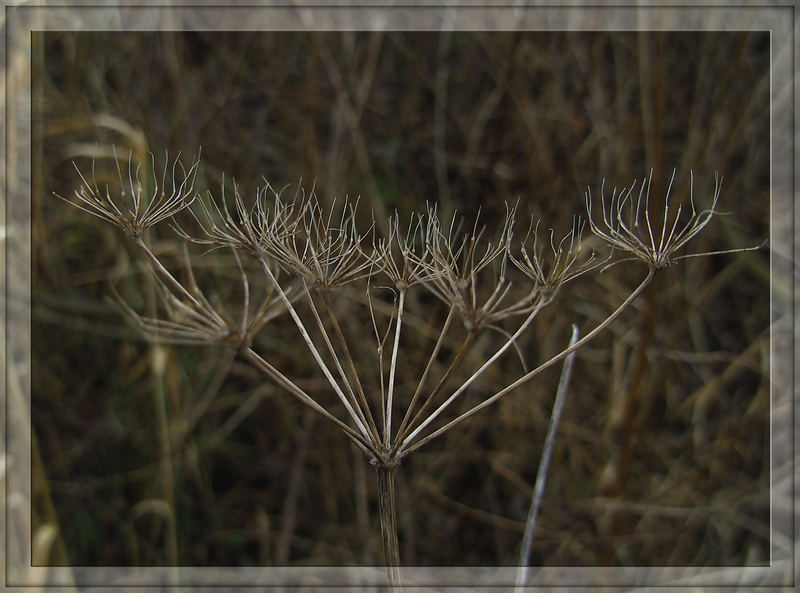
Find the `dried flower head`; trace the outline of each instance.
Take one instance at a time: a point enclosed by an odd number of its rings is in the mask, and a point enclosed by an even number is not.
[[[650,215],[650,192],[652,185],[652,169],[648,178],[643,178],[637,196],[635,192],[637,181],[633,182],[630,187],[618,190],[615,186],[607,210],[604,194],[604,181],[601,187],[602,226],[594,222],[591,215],[592,203],[591,190],[586,191],[586,206],[590,221],[590,228],[594,234],[604,240],[613,248],[628,252],[654,269],[665,268],[675,261],[692,255],[675,257],[675,253],[682,248],[704,228],[716,213],[715,209],[721,190],[721,178],[715,174],[715,185],[710,208],[697,212],[693,198],[693,173],[690,172],[690,199],[691,215],[681,224],[682,203],[673,214],[669,204],[675,173],[674,169],[666,192],[663,219],[660,231],[653,228]]]
[[[334,219],[335,204],[326,215],[313,192],[299,203],[284,204],[276,194],[275,205],[271,212],[265,209],[258,225],[261,248],[285,270],[303,280],[309,287],[324,292],[368,276],[373,266],[371,258],[367,257],[362,248],[364,235],[356,229],[356,216],[357,204],[344,200],[339,216]]]
[[[192,303],[178,298],[167,289],[161,281],[157,284],[159,288],[158,293],[166,312],[166,319],[142,316],[120,298],[118,302],[140,330],[145,339],[160,343],[192,345],[213,344],[226,344],[234,334],[221,316],[215,310],[213,315],[205,315],[206,309],[198,310]]]
[[[189,241],[198,244],[211,246],[212,249],[228,246],[253,253],[253,234],[250,222],[250,214],[245,207],[240,195],[238,186],[234,180],[233,186],[235,219],[231,213],[225,193],[225,183],[224,178],[221,188],[221,207],[210,192],[206,192],[206,199],[198,198],[192,207],[188,210],[202,231],[203,236],[197,236],[185,231],[177,222],[173,222],[173,227],[180,236]]]
[[[373,243],[373,250],[370,258],[379,270],[386,274],[398,290],[404,290],[422,281],[430,254],[426,248],[423,231],[424,217],[418,214],[412,218],[404,232],[400,230],[399,214],[395,213],[389,220],[389,236],[376,239]]]
[[[518,257],[509,252],[509,259],[523,274],[533,281],[532,294],[542,293],[552,295],[563,284],[596,267],[597,263],[596,253],[591,252],[585,260],[582,248],[582,233],[586,222],[575,216],[572,228],[556,245],[554,229],[549,229],[549,242],[553,258],[544,257],[544,247],[539,246],[538,235],[538,221],[534,224],[532,220],[527,236],[520,244],[520,253]],[[533,240],[529,251],[526,245],[532,235]]]
[[[240,272],[243,298],[238,322],[222,308],[213,306],[197,283],[188,253],[184,247],[184,256],[188,279],[186,286],[178,282],[173,275],[161,265],[146,246],[143,247],[154,264],[159,295],[166,311],[166,319],[145,317],[138,314],[119,297],[118,301],[147,339],[162,343],[183,344],[215,344],[237,348],[248,345],[265,324],[286,312],[286,307],[273,290],[267,290],[255,311],[251,312],[251,293],[248,279],[235,248],[233,254]]]
[[[167,154],[159,185],[159,180],[156,174],[155,157],[151,152],[151,170],[153,174],[153,190],[145,195],[145,189],[140,178],[142,163],[137,164],[134,169],[131,152],[128,157],[127,176],[124,175],[115,149],[114,154],[119,181],[119,195],[113,197],[107,184],[102,192],[96,181],[94,160],[92,164],[92,183],[89,182],[73,162],[82,183],[75,191],[72,200],[54,193],[54,195],[93,215],[117,225],[130,236],[137,237],[146,229],[174,215],[188,206],[194,199],[194,182],[199,164],[199,155],[193,160],[189,170],[185,169],[178,156],[172,164],[170,178],[166,179],[169,168]]]
[[[511,243],[515,212],[515,208],[507,208],[503,224],[495,241],[481,241],[486,227],[479,227],[477,216],[472,231],[461,234],[459,227],[461,223],[454,218],[448,230],[443,230],[435,207],[428,209],[424,230],[426,258],[422,260],[418,277],[427,289],[447,305],[455,306],[463,318],[468,328],[478,328],[512,313],[501,306],[510,291],[510,283],[505,274],[507,253]],[[479,276],[483,269],[500,259],[500,270],[485,301],[479,295]]]

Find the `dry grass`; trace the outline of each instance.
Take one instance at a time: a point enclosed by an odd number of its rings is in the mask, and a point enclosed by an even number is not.
[[[717,251],[759,244],[767,234],[768,122],[767,38],[763,34],[423,33],[120,34],[51,32],[39,37],[44,59],[35,69],[37,135],[33,159],[43,175],[34,198],[33,423],[44,471],[34,484],[42,510],[51,503],[64,545],[51,563],[129,565],[372,564],[381,560],[375,488],[336,428],[310,415],[239,360],[223,358],[218,349],[147,345],[105,299],[111,286],[143,316],[159,316],[157,291],[131,241],[52,197],[50,190],[66,196],[77,186],[72,160],[84,171],[112,145],[141,160],[148,150],[204,154],[194,188],[215,192],[233,176],[247,198],[264,175],[274,186],[312,184],[324,208],[360,194],[359,226],[384,225],[396,208],[401,220],[437,201],[443,221],[454,211],[480,215],[490,229],[503,227],[507,203],[516,203],[519,221],[535,215],[562,236],[571,229],[587,185],[625,186],[654,168],[652,196],[663,196],[673,167],[679,168],[672,196],[689,209],[688,170],[694,169],[697,212],[712,205],[714,171],[725,174],[716,218],[696,239],[692,251]],[[534,564],[732,565],[768,559],[768,264],[766,252],[753,252],[685,260],[667,270],[606,334],[579,351],[533,546]],[[554,368],[409,456],[396,473],[401,557],[406,564],[515,564],[559,372]],[[576,320],[583,336],[621,302],[641,277],[641,267],[621,265],[571,282],[543,323],[534,322],[518,343],[527,361],[541,361],[564,347]],[[396,371],[398,389],[414,385],[449,307],[422,291],[409,291],[407,323]],[[326,406],[337,401],[285,315],[254,343],[307,392],[328,392]],[[229,250],[204,255],[201,247],[190,252],[197,283],[212,304],[242,301],[241,274]],[[373,332],[356,291],[332,304],[356,360],[369,360]],[[522,373],[520,358],[510,353],[474,383],[463,404],[472,406]],[[144,232],[154,254],[183,281],[187,262],[171,229],[160,225]],[[503,334],[488,332],[467,353],[490,351],[503,342]],[[390,295],[375,295],[375,310],[393,305]],[[270,284],[251,281],[252,294],[265,294]],[[442,345],[451,354],[463,335]],[[254,279],[259,269],[242,261]]]

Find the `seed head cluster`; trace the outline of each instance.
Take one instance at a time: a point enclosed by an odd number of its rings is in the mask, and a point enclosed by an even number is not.
[[[68,199],[56,193],[56,196],[95,216],[117,225],[130,236],[137,237],[146,229],[171,218],[191,204],[195,197],[194,183],[199,163],[199,154],[186,170],[177,156],[171,168],[165,166],[160,180],[154,174],[152,180],[153,188],[148,193],[140,177],[142,162],[134,167],[133,163],[132,152],[128,155],[125,175],[114,150],[119,184],[118,196],[112,196],[107,184],[101,192],[94,175],[95,163],[92,163],[92,183],[89,182],[77,166],[75,167],[82,182],[74,192],[73,199]],[[151,172],[155,172],[155,157],[151,154]]]
[[[674,255],[697,235],[712,219],[720,195],[722,178],[716,175],[711,207],[698,212],[695,207],[693,173],[690,173],[689,201],[692,213],[681,222],[683,204],[679,204],[677,210],[670,212],[670,200],[675,174],[674,169],[666,192],[661,230],[651,222],[650,207],[650,194],[652,186],[652,169],[650,175],[619,190],[614,186],[607,208],[604,192],[605,184],[601,184],[601,223],[596,223],[591,216],[592,204],[591,190],[587,190],[585,196],[591,231],[614,249],[620,250],[656,269],[666,268],[677,260],[694,255]]]
[[[346,199],[325,210],[314,192],[277,190],[265,182],[248,201],[239,183],[223,184],[219,196],[195,194],[194,186],[200,160],[195,158],[187,169],[177,159],[157,176],[153,156],[147,164],[121,166],[116,158],[117,191],[96,184],[93,163],[91,181],[78,169],[80,183],[68,202],[124,230],[141,249],[155,273],[164,306],[165,318],[143,317],[123,302],[122,307],[150,339],[181,344],[214,344],[234,348],[278,385],[336,425],[378,465],[391,466],[404,455],[483,406],[479,405],[434,431],[433,422],[509,349],[543,309],[552,303],[563,285],[584,274],[628,259],[645,263],[649,275],[624,304],[633,299],[655,272],[688,255],[677,255],[714,217],[721,181],[716,181],[710,208],[700,211],[695,208],[692,176],[689,193],[690,212],[682,217],[683,204],[671,211],[670,199],[675,173],[668,183],[660,225],[651,221],[652,175],[605,196],[605,183],[600,187],[601,217],[592,219],[593,198],[588,189],[585,196],[589,230],[611,248],[608,257],[583,249],[582,236],[586,223],[576,216],[569,232],[560,237],[532,221],[522,240],[515,238],[517,207],[508,207],[494,233],[477,217],[472,221],[458,216],[444,222],[433,204],[404,222],[396,212],[389,218],[387,234],[379,235],[374,221],[361,230],[358,200]],[[185,246],[185,280],[176,278],[147,245],[142,231],[166,220],[186,243],[231,250],[239,273],[241,301],[232,312],[209,299],[199,287]],[[345,418],[321,404],[319,396],[309,394],[251,349],[255,337],[269,321],[288,313],[344,410]],[[450,310],[411,397],[399,398],[396,371],[402,344],[406,295],[412,290],[424,290]],[[330,295],[356,283],[366,284],[369,315],[375,334],[380,393],[369,395],[360,376],[364,365],[355,361],[330,299]],[[505,335],[504,343],[462,383],[451,385],[476,334],[487,327]],[[467,333],[461,348],[453,351],[438,381],[428,382],[455,319],[460,321]],[[391,311],[380,323],[370,293],[378,285],[395,294]],[[248,276],[261,275],[261,288],[253,292]],[[402,421],[394,427],[393,415],[398,404],[403,409]],[[518,384],[520,380],[484,401],[492,401]],[[256,267],[247,266],[241,256],[248,256]],[[152,179],[150,191],[141,178]]]

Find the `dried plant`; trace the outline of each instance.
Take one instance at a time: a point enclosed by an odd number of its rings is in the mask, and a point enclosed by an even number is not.
[[[362,251],[361,246],[364,236],[356,230],[355,215],[357,205],[344,201],[339,218],[334,219],[334,209],[326,216],[313,192],[308,198],[302,200],[297,218],[293,218],[294,206],[284,206],[276,194],[274,213],[266,230],[261,237],[261,245],[268,255],[289,273],[301,279],[315,290],[329,291],[370,275],[371,262]]]
[[[90,183],[75,164],[75,168],[82,182],[75,191],[72,200],[56,194],[54,195],[95,216],[117,225],[130,236],[137,237],[146,229],[173,216],[188,206],[194,199],[194,183],[199,163],[199,154],[192,162],[187,171],[180,161],[180,153],[173,163],[169,182],[166,177],[170,170],[168,154],[162,174],[160,188],[155,173],[155,156],[151,153],[151,169],[154,173],[153,187],[152,192],[147,192],[140,178],[142,163],[133,168],[132,151],[128,157],[127,175],[124,179],[118,158],[114,149],[115,160],[119,182],[119,197],[112,198],[108,185],[101,191],[94,176],[95,162],[92,162],[92,182]]]
[[[429,291],[446,304],[454,306],[461,315],[465,326],[470,331],[476,331],[482,327],[491,325],[507,317],[524,313],[529,306],[523,301],[506,307],[502,306],[512,287],[510,280],[506,277],[505,270],[512,237],[515,209],[508,209],[501,229],[495,241],[480,242],[486,227],[478,227],[477,217],[471,232],[459,235],[454,221],[447,233],[443,232],[435,207],[428,211],[426,235],[426,248],[429,258],[420,263],[422,270],[419,279]],[[499,259],[499,272],[487,297],[481,302],[479,295],[479,278],[483,270]]]
[[[398,291],[402,291],[424,280],[426,276],[425,271],[428,266],[431,253],[426,244],[424,236],[423,225],[425,220],[424,216],[418,214],[414,216],[407,226],[405,233],[400,230],[399,214],[395,213],[389,220],[388,227],[388,237],[376,237],[370,257],[375,267],[375,271],[381,271],[388,277]]]
[[[715,209],[720,195],[722,178],[716,174],[711,206],[707,209],[697,212],[694,202],[694,174],[690,171],[690,201],[691,213],[686,221],[681,223],[682,203],[673,214],[670,210],[670,196],[675,176],[674,169],[666,191],[661,229],[653,227],[650,214],[650,193],[652,185],[652,169],[648,177],[643,178],[639,186],[638,195],[634,196],[638,181],[634,181],[629,187],[618,190],[615,186],[607,209],[604,194],[604,182],[601,189],[602,226],[595,223],[591,216],[592,203],[591,190],[586,191],[586,208],[589,213],[592,232],[605,241],[613,248],[625,251],[654,269],[664,268],[681,259],[703,254],[675,256],[677,252],[702,231],[716,213]]]
[[[250,284],[237,251],[232,251],[241,276],[243,299],[238,321],[225,311],[215,308],[199,287],[194,275],[189,255],[184,246],[184,257],[188,278],[188,293],[172,287],[182,286],[165,269],[157,277],[157,287],[168,319],[145,317],[138,314],[119,297],[118,302],[143,333],[144,337],[162,343],[194,345],[210,344],[237,348],[250,345],[253,339],[268,322],[286,312],[284,305],[275,295],[274,291],[268,290],[255,310],[251,312],[251,297]],[[165,274],[169,274],[171,280],[164,282]],[[143,244],[144,251],[149,252],[149,248]]]
[[[509,258],[516,267],[533,282],[535,290],[551,293],[555,292],[563,284],[593,269],[597,264],[597,255],[594,251],[589,254],[588,258],[582,259],[584,255],[582,251],[582,234],[586,224],[578,218],[574,217],[572,230],[560,240],[556,246],[554,239],[554,232],[551,228],[549,241],[553,256],[552,262],[547,262],[543,255],[542,248],[538,244],[538,222],[531,222],[527,237],[520,245],[519,256],[509,253]],[[530,252],[526,245],[530,236],[533,236]]]
[[[575,217],[571,231],[559,240],[549,231],[549,251],[539,240],[538,223],[531,223],[527,234],[515,250],[513,239],[516,209],[508,208],[494,239],[476,219],[471,229],[463,233],[457,218],[444,226],[434,205],[403,224],[396,213],[388,222],[388,236],[371,238],[371,251],[363,246],[374,225],[366,233],[357,230],[357,203],[347,201],[325,213],[314,193],[298,192],[291,203],[267,184],[257,190],[253,204],[248,207],[238,185],[233,183],[233,206],[229,205],[223,184],[222,198],[193,199],[192,190],[198,164],[195,160],[188,171],[173,164],[172,193],[155,189],[151,200],[143,202],[138,166],[120,196],[132,195],[131,207],[126,209],[81,176],[82,184],[71,203],[116,225],[132,236],[157,274],[167,319],[143,317],[123,305],[139,327],[152,338],[184,344],[216,344],[232,348],[270,380],[335,425],[365,454],[378,472],[380,518],[390,584],[399,585],[399,549],[397,544],[393,472],[400,460],[493,403],[587,343],[611,324],[642,292],[656,272],[689,255],[675,255],[707,225],[715,213],[721,185],[718,178],[708,210],[697,211],[690,188],[691,215],[683,222],[681,206],[672,214],[669,202],[674,172],[666,193],[663,222],[655,229],[650,217],[650,177],[619,191],[614,189],[608,206],[601,187],[602,219],[593,220],[591,192],[585,193],[590,230],[623,258],[612,259],[583,251],[581,237],[585,224]],[[635,259],[646,264],[646,275],[615,310],[579,340],[492,393],[482,395],[480,401],[443,422],[444,414],[512,347],[545,307],[555,302],[562,285],[592,271]],[[185,240],[209,247],[232,249],[239,269],[243,298],[238,316],[213,307],[198,286],[186,257],[187,283],[182,283],[162,264],[140,235],[143,229],[172,217],[191,204],[190,213],[201,232],[197,235],[173,220],[173,227]],[[342,408],[323,404],[321,393],[309,394],[252,348],[254,338],[266,323],[287,312]],[[429,291],[449,309],[413,390],[399,393],[397,366],[402,349],[408,291],[418,288]],[[330,299],[341,287],[360,282],[366,287],[369,316],[375,339],[375,363],[355,360]],[[482,354],[482,363],[460,380],[476,335],[485,330],[499,330],[505,338],[492,354]],[[238,253],[252,257],[268,286],[260,303],[252,307],[250,283]],[[376,309],[372,295],[376,278],[387,278],[396,298],[385,323]],[[445,341],[453,335],[455,317],[462,319],[465,333],[435,382],[431,380]],[[521,273],[523,282],[511,281],[509,263]],[[392,339],[387,368],[384,358],[387,340]],[[377,378],[365,374],[377,367]],[[179,168],[183,179],[174,179]]]

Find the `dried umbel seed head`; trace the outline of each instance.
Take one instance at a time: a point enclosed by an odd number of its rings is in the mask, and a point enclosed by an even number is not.
[[[237,183],[233,181],[233,191],[234,197],[233,212],[229,209],[224,178],[223,178],[220,204],[216,201],[210,192],[206,192],[206,199],[198,198],[192,207],[188,209],[202,231],[202,236],[197,236],[186,231],[178,223],[173,223],[173,227],[180,236],[193,243],[209,246],[213,249],[228,246],[248,252],[252,255],[256,255],[256,240],[251,221],[251,213],[245,208]]]
[[[561,285],[589,271],[597,266],[597,256],[593,251],[586,256],[582,249],[582,233],[586,222],[574,217],[572,229],[557,243],[553,229],[549,229],[549,242],[552,253],[552,259],[544,255],[545,248],[539,244],[538,229],[539,222],[531,223],[526,238],[521,242],[519,256],[509,253],[509,258],[514,265],[533,282],[532,294],[544,294],[548,296],[554,294]],[[525,245],[530,241],[532,236],[530,248]]]
[[[202,231],[202,236],[196,236],[175,225],[176,231],[183,237],[193,243],[209,246],[213,248],[230,247],[241,250],[260,260],[264,251],[289,240],[300,230],[304,222],[307,204],[303,190],[298,188],[294,201],[285,201],[282,196],[284,189],[278,192],[268,183],[256,189],[256,199],[251,207],[246,206],[239,184],[233,179],[233,205],[229,206],[229,199],[226,195],[226,185],[223,178],[220,200],[216,200],[209,191],[204,198],[198,199],[189,211]]]
[[[187,278],[185,285],[178,282],[172,274],[158,264],[154,265],[159,296],[166,312],[166,319],[145,317],[138,314],[119,297],[118,302],[148,340],[163,343],[197,345],[214,344],[237,349],[248,345],[265,324],[286,312],[286,306],[273,290],[267,290],[253,311],[251,307],[252,301],[249,280],[234,247],[233,255],[240,273],[243,297],[238,321],[222,307],[215,307],[200,288],[196,280],[189,255],[184,243],[184,255]],[[148,247],[144,246],[145,252],[154,258]]]
[[[377,269],[383,272],[392,282],[397,290],[405,290],[422,281],[430,254],[426,249],[423,230],[424,217],[418,214],[413,217],[405,230],[401,230],[398,212],[389,219],[389,232],[388,237],[373,240],[373,250],[369,257]]]
[[[445,274],[465,283],[497,259],[505,254],[510,244],[515,216],[515,208],[507,208],[502,227],[494,240],[483,241],[483,236],[486,230],[484,226],[479,226],[480,211],[477,215],[471,232],[460,232],[462,219],[454,217],[448,229],[444,231],[435,207],[428,209],[425,231],[426,247],[430,253],[429,272],[434,275]]]
[[[690,171],[690,186],[689,193],[691,214],[681,223],[682,203],[675,212],[670,211],[670,196],[675,176],[674,169],[665,196],[663,218],[660,230],[652,225],[650,213],[650,192],[652,185],[652,169],[648,178],[643,178],[639,187],[638,195],[634,195],[638,181],[633,182],[630,187],[618,190],[615,186],[607,209],[604,193],[604,182],[601,186],[602,225],[594,222],[592,215],[592,198],[590,189],[586,193],[586,205],[592,232],[606,242],[610,247],[630,253],[633,259],[639,259],[653,269],[665,268],[677,260],[695,255],[674,256],[682,248],[708,224],[716,212],[715,208],[720,195],[722,178],[715,174],[715,185],[710,208],[697,212],[693,197],[693,175]]]
[[[324,213],[313,191],[307,197],[304,190],[299,189],[291,202],[283,198],[283,191],[275,191],[269,183],[257,189],[254,205],[246,207],[238,185],[233,183],[233,208],[229,207],[223,183],[222,197],[219,204],[210,194],[206,200],[198,200],[199,206],[190,210],[203,232],[203,236],[195,237],[180,228],[175,228],[183,237],[195,243],[218,247],[228,246],[242,250],[260,261],[266,255],[278,264],[283,270],[305,282],[311,289],[327,291],[369,275],[373,262],[362,250],[363,234],[357,230],[355,221],[357,205],[346,200],[335,217],[335,204],[329,213]]]
[[[495,240],[483,241],[484,227],[479,227],[478,216],[470,232],[461,233],[459,228],[460,222],[454,219],[447,231],[443,230],[435,208],[429,208],[424,225],[425,257],[419,261],[418,280],[433,294],[447,305],[454,306],[471,326],[479,326],[490,322],[495,313],[499,312],[509,286],[504,274],[505,261],[512,237],[515,212],[514,208],[508,208],[502,227]],[[479,296],[479,276],[491,263],[499,261],[500,272],[486,301]]]
[[[313,193],[299,203],[285,205],[277,198],[272,214],[265,210],[266,218],[258,225],[261,248],[288,273],[299,278],[311,288],[319,291],[326,292],[370,275],[373,265],[371,258],[367,257],[362,248],[364,236],[356,227],[356,212],[358,204],[345,200],[338,215],[334,216],[336,205],[326,214],[323,210]]]
[[[209,306],[197,307],[191,302],[176,297],[160,280],[157,284],[159,289],[158,293],[166,311],[166,319],[141,316],[119,297],[117,300],[119,304],[141,332],[146,340],[159,343],[190,345],[214,344],[223,345],[237,341],[236,333],[220,315]]]
[[[133,165],[131,152],[127,160],[128,163],[125,174],[114,149],[116,167],[119,180],[119,188],[113,197],[107,184],[102,192],[96,181],[94,160],[92,166],[92,182],[88,181],[75,164],[81,183],[71,198],[66,198],[58,194],[54,195],[95,216],[117,225],[130,236],[139,237],[144,230],[164,220],[168,219],[188,206],[194,199],[194,182],[199,164],[199,154],[192,162],[187,171],[177,156],[170,168],[168,156],[160,179],[156,173],[155,158],[151,153],[150,165],[153,178],[153,190],[146,192],[141,180],[142,164]]]

